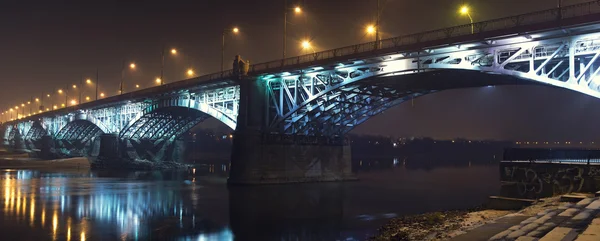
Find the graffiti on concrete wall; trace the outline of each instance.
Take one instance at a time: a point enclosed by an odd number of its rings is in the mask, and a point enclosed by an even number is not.
[[[600,186],[600,166],[576,165],[554,164],[509,163],[501,163],[501,180],[504,185],[508,185],[515,187],[517,195],[521,197],[533,198],[558,195],[572,192],[597,191]]]

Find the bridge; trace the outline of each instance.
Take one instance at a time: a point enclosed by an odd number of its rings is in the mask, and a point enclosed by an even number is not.
[[[106,159],[144,159],[157,162],[179,158],[182,152],[181,137],[191,128],[209,118],[215,118],[235,130],[229,182],[249,184],[341,180],[352,178],[350,166],[350,149],[344,138],[345,134],[371,117],[405,101],[428,94],[449,89],[499,85],[532,84],[559,87],[600,98],[600,80],[600,0],[493,20],[397,37],[238,68],[238,61],[231,70],[176,82],[34,115],[4,123],[4,140],[6,145],[27,149],[40,149],[42,153],[93,156]]]

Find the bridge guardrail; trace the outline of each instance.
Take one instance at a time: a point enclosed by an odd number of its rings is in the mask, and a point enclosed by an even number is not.
[[[431,41],[447,39],[461,36],[465,36],[497,30],[508,29],[516,27],[542,23],[546,23],[558,20],[584,16],[597,13],[600,13],[600,1],[591,1],[589,2],[566,6],[560,9],[560,14],[558,8],[545,10],[487,21],[418,33],[380,40],[377,47],[377,41],[375,41],[329,50],[289,58],[251,65],[250,72],[259,72],[290,66],[338,57],[347,56],[379,50],[390,49],[408,45]]]

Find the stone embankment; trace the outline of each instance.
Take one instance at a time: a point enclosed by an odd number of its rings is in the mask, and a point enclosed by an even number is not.
[[[489,241],[600,241],[600,197],[590,197],[582,200],[576,203],[569,203],[563,204],[558,207],[544,210],[514,226],[491,237]]]
[[[387,240],[410,241],[414,240],[425,241],[440,241],[444,240],[455,241],[582,241],[600,241],[600,197],[595,197],[591,195],[587,197],[581,197],[577,199],[556,197],[541,199],[534,204],[518,211],[481,210],[477,211],[456,211],[432,213],[398,218],[391,221],[386,225],[379,229],[379,234],[370,240]]]

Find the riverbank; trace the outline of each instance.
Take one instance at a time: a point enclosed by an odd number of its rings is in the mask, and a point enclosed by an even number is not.
[[[19,168],[32,169],[30,168],[39,169],[41,168],[46,169],[90,169],[90,162],[87,158],[83,157],[70,158],[50,160],[43,160],[34,158],[30,158],[26,156],[20,155],[12,155],[8,156],[4,155],[5,156],[0,157],[0,168],[4,169],[9,168]]]
[[[548,209],[557,208],[562,204],[559,197],[553,197],[551,198],[541,199],[534,204],[521,210],[507,211],[502,210],[480,209],[456,211],[435,212],[397,218],[392,220],[378,230],[378,235],[369,239],[373,241],[393,240],[404,241],[442,241],[451,240],[479,227],[497,222],[500,218],[510,218],[514,217],[513,222],[517,224],[528,217],[533,216],[542,211]]]

